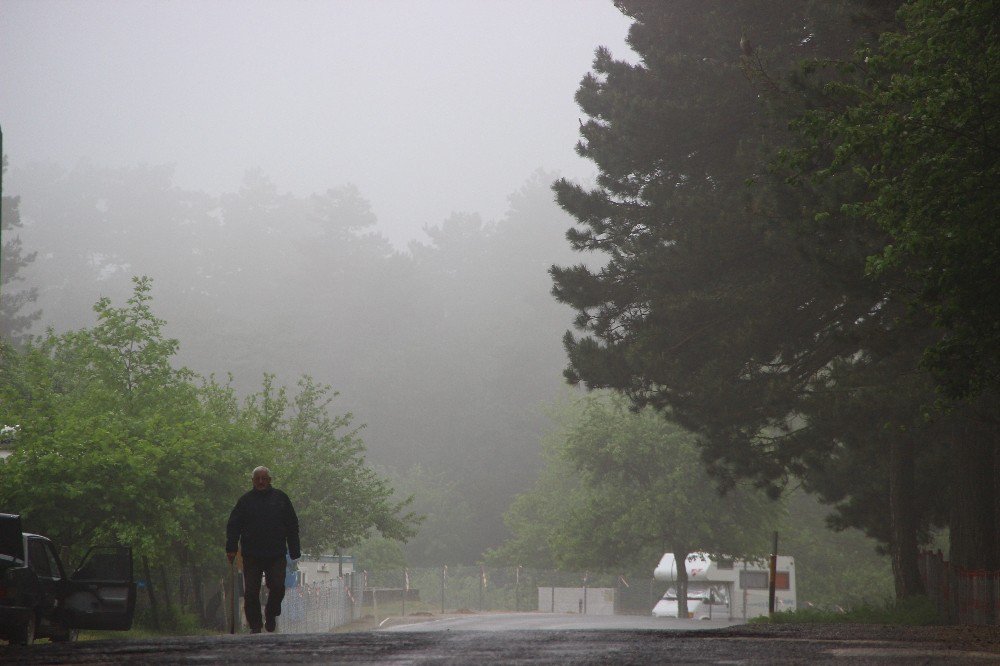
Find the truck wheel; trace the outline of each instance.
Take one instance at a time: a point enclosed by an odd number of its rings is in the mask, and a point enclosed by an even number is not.
[[[59,632],[51,637],[51,641],[56,642],[77,642],[79,635],[79,630],[66,627],[62,627]]]
[[[34,612],[28,613],[28,619],[25,625],[16,629],[12,637],[11,643],[21,645],[30,645],[34,643],[36,630],[36,617]]]

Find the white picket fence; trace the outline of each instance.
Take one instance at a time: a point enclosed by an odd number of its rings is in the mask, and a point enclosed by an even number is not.
[[[330,581],[319,582],[287,588],[282,607],[282,613],[278,621],[278,630],[282,633],[326,633],[337,627],[344,626],[361,617],[361,589],[352,589],[353,576],[347,575]]]

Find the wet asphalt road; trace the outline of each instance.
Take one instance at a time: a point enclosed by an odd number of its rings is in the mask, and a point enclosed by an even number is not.
[[[508,630],[474,631],[453,629],[408,631],[403,626],[387,631],[330,634],[185,637],[149,640],[109,640],[62,644],[41,644],[29,647],[0,646],[0,664],[393,664],[397,665],[520,664],[823,664],[1000,664],[1000,629],[939,631],[843,625],[818,626],[740,626],[703,630]]]
[[[500,612],[496,613],[475,613],[438,616],[424,616],[392,617],[391,624],[385,623],[380,630],[396,632],[455,631],[546,631],[581,630],[593,631],[604,630],[634,631],[649,630],[672,631],[717,629],[742,624],[736,620],[721,619],[705,620],[679,620],[675,618],[659,618],[648,615],[590,615],[536,612]]]

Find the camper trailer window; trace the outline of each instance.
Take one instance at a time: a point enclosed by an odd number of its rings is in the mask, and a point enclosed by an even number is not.
[[[775,575],[775,589],[786,590],[790,589],[790,579],[789,572],[785,571],[777,571]]]
[[[764,571],[748,571],[744,570],[740,572],[740,587],[743,589],[768,589],[768,572]]]
[[[717,568],[720,570],[732,570],[734,565],[733,560],[731,559],[719,559],[717,562]]]

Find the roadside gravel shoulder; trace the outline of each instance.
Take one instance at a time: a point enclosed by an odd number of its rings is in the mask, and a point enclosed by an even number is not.
[[[798,639],[825,640],[879,641],[919,644],[929,649],[957,649],[1000,654],[1000,626],[975,626],[957,625],[935,626],[910,626],[855,624],[747,624],[718,629],[705,630],[701,635],[713,635],[723,637],[772,638],[793,640]]]
[[[838,624],[775,624],[757,623],[735,625],[723,628],[671,631],[674,635],[689,634],[703,637],[710,636],[740,638],[771,638],[789,640],[860,641],[891,642],[921,647],[931,650],[960,650],[1000,654],[1000,626],[941,625],[937,626],[910,626],[844,623]],[[333,631],[339,633],[372,631],[392,626],[461,616],[456,614],[422,614],[402,617],[390,616],[379,622],[370,616]]]

